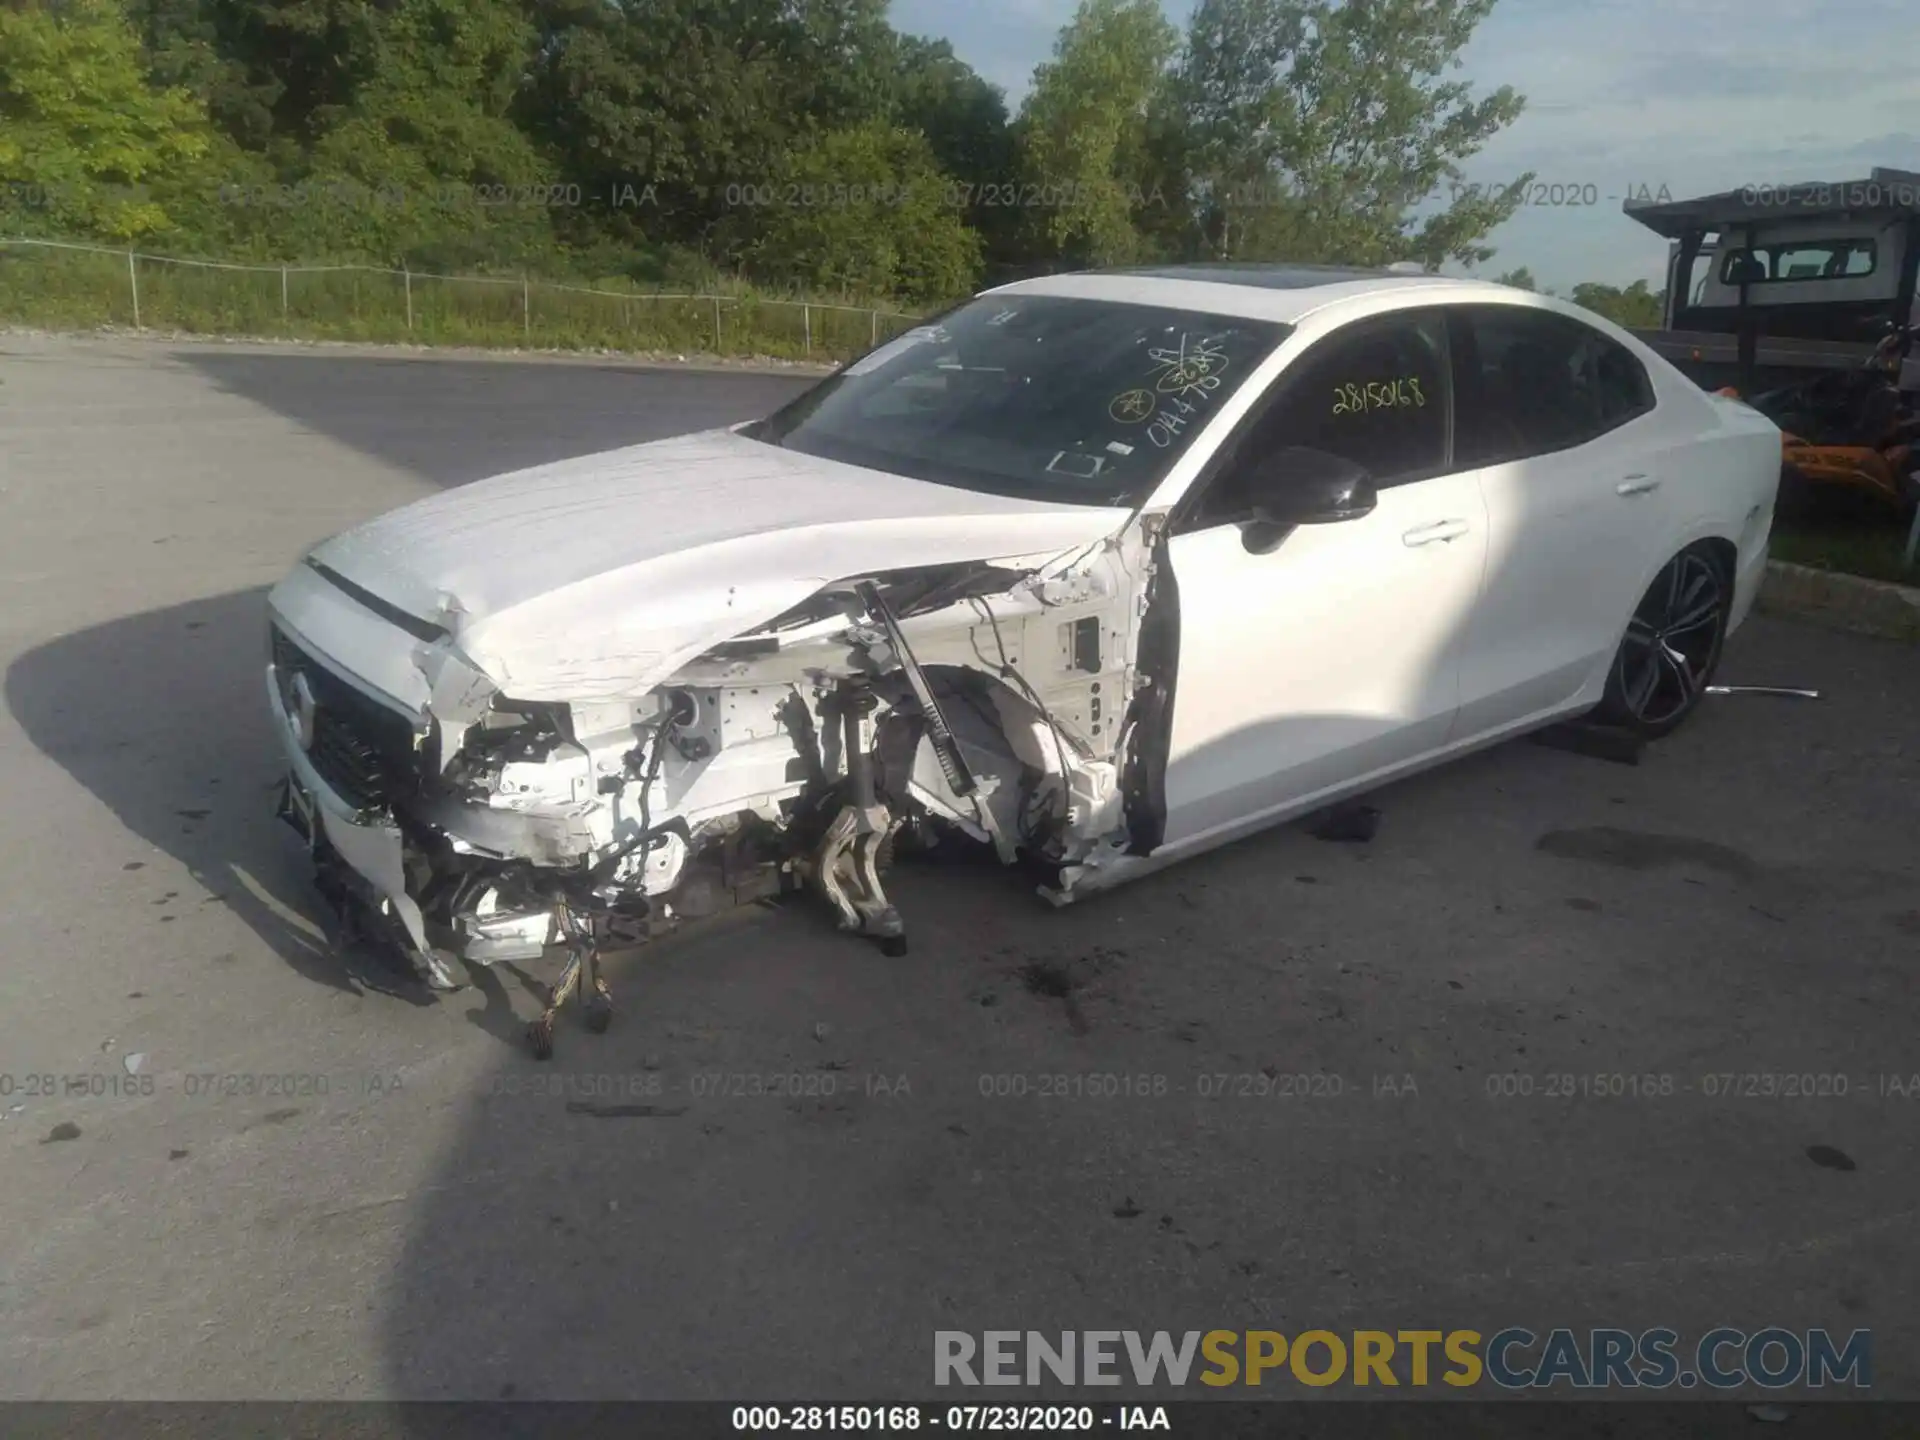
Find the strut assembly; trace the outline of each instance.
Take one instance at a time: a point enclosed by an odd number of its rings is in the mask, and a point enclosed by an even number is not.
[[[540,1016],[528,1026],[528,1042],[536,1060],[552,1058],[555,1016],[568,999],[577,992],[582,998],[583,1017],[590,1032],[605,1033],[612,1020],[612,995],[600,971],[600,953],[611,935],[610,917],[605,910],[590,910],[580,915],[563,892],[554,900],[554,923],[568,943],[568,961]]]
[[[643,854],[664,837],[661,830],[645,828],[591,868],[562,882],[552,891],[552,933],[557,933],[567,945],[568,960],[540,1015],[527,1028],[528,1043],[536,1060],[552,1058],[556,1015],[572,995],[579,994],[587,1029],[602,1034],[610,1027],[613,1012],[612,993],[601,972],[602,951],[614,944],[635,944],[649,937],[651,906],[646,896],[603,895],[596,892],[626,857],[639,849]]]
[[[855,623],[849,634],[861,672],[838,679],[818,704],[822,720],[837,725],[846,782],[837,814],[806,852],[789,857],[783,868],[797,880],[816,889],[838,913],[840,930],[873,938],[888,957],[908,952],[904,920],[884,891],[879,873],[891,843],[906,822],[880,798],[866,724],[881,703],[873,678],[901,671],[922,719],[924,736],[955,799],[971,803],[983,830],[1005,860],[1012,848],[987,802],[987,790],[971,772],[922,669],[907,646],[898,621],[875,585],[862,581],[843,594]],[[649,828],[643,807],[640,829],[590,868],[570,874],[551,890],[552,934],[567,946],[568,960],[540,1016],[528,1026],[528,1042],[536,1059],[552,1058],[557,1014],[571,997],[580,996],[587,1028],[598,1034],[609,1028],[613,999],[600,968],[604,948],[640,943],[663,929],[648,896],[607,891],[621,862],[664,841],[667,827]],[[654,737],[644,783],[650,786],[661,749],[678,717],[669,714]],[[814,750],[809,726],[800,726],[803,748]],[[818,752],[806,757],[813,772],[819,774]]]
[[[878,798],[872,770],[872,758],[864,738],[864,720],[879,704],[869,681],[863,677],[844,680],[822,704],[823,713],[840,720],[847,777],[847,797],[812,855],[797,860],[796,869],[816,886],[839,914],[841,930],[875,937],[885,955],[900,956],[908,950],[903,919],[884,893],[879,876],[879,856],[902,824]]]
[[[903,824],[879,798],[863,728],[879,702],[868,678],[842,679],[820,705],[823,717],[839,721],[846,770],[846,795],[836,815],[809,853],[793,857],[789,866],[797,879],[811,883],[839,913],[841,930],[873,937],[886,956],[906,954],[905,922],[882,888],[879,871],[886,848]],[[540,1016],[527,1027],[529,1047],[537,1060],[553,1055],[556,1016],[571,997],[580,996],[587,1029],[602,1034],[612,1021],[612,996],[601,970],[601,952],[613,945],[631,945],[650,939],[660,929],[651,899],[643,895],[607,894],[602,889],[625,858],[666,838],[662,829],[650,829],[631,837],[589,870],[573,875],[552,890],[552,932],[566,944],[569,958]]]

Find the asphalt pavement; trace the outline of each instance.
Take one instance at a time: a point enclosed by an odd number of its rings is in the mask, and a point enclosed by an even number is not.
[[[262,685],[264,592],[313,541],[408,499],[496,471],[760,415],[807,383],[796,377],[0,335],[0,795],[0,1398],[887,1398],[929,1394],[935,1330],[1624,1328],[1873,1330],[1875,1395],[1920,1398],[1920,1063],[1914,967],[1920,952],[1920,651],[1758,617],[1732,645],[1723,680],[1820,687],[1820,702],[1723,697],[1633,768],[1519,742],[1383,791],[1370,844],[1329,843],[1288,826],[1059,912],[990,863],[914,861],[893,885],[914,941],[901,960],[839,935],[809,906],[750,911],[616,964],[617,1022],[605,1037],[563,1023],[555,1062],[535,1065],[519,1039],[546,973],[502,968],[476,989],[434,1001],[327,949],[294,837],[269,812],[279,770]]]

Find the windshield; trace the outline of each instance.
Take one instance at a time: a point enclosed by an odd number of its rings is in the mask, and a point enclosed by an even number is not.
[[[1210,417],[1290,330],[1285,324],[1140,305],[1050,296],[982,296],[879,347],[744,434],[785,448],[941,484],[1004,495],[1097,506],[1131,506],[1144,500]]]

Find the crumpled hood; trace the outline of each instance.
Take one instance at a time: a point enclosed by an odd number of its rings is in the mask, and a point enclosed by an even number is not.
[[[540,466],[434,495],[336,536],[312,551],[311,559],[395,608],[448,628],[459,650],[505,692],[526,700],[598,700],[641,694],[711,646],[771,620],[832,581],[880,571],[971,560],[1041,558],[1097,541],[1125,523],[1125,510],[1037,502],[973,493],[790,452],[721,429]]]

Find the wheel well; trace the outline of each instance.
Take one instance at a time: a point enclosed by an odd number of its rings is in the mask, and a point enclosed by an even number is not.
[[[1738,573],[1738,549],[1734,543],[1722,537],[1710,537],[1689,546],[1688,550],[1705,556],[1717,568],[1726,584],[1733,585]]]

